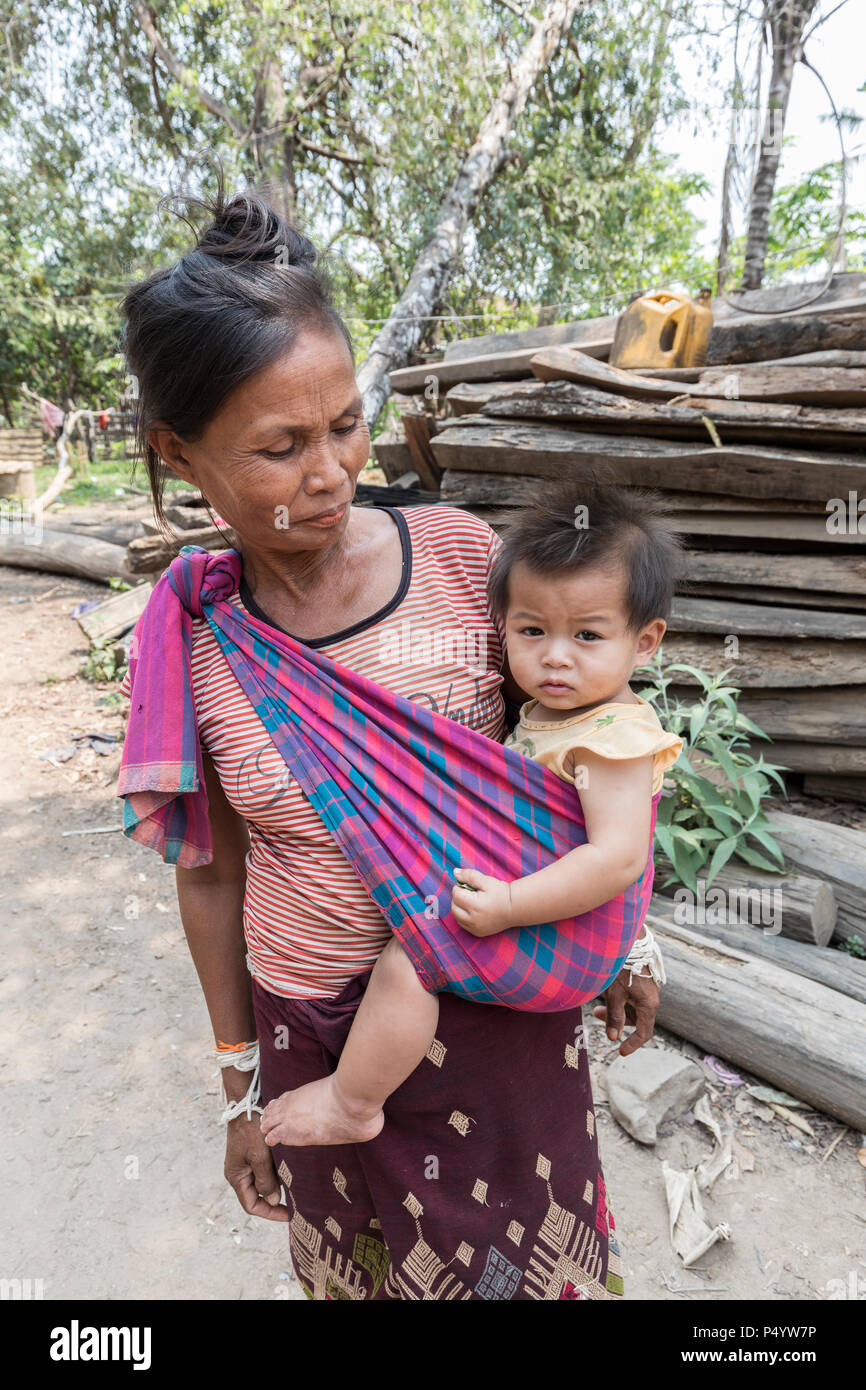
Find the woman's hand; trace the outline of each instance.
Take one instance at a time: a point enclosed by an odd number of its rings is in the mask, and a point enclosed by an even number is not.
[[[511,907],[510,884],[471,868],[460,866],[452,871],[457,882],[453,888],[451,910],[455,919],[461,927],[479,938],[501,932],[511,925],[510,915]]]
[[[619,1056],[630,1056],[652,1037],[656,1015],[659,1007],[661,990],[652,977],[633,974],[631,986],[628,982],[630,971],[624,967],[604,993],[605,1004],[593,1007],[594,1016],[605,1021],[608,1038],[612,1041],[620,1039],[625,1023],[635,1024],[634,1030],[623,1042],[619,1050]]]
[[[260,1131],[260,1116],[254,1111],[252,1121],[242,1115],[227,1124],[226,1152],[224,1175],[233,1188],[240,1203],[248,1214],[276,1221],[287,1222],[289,1218],[287,1208],[280,1203],[281,1190],[275,1173],[271,1151]]]

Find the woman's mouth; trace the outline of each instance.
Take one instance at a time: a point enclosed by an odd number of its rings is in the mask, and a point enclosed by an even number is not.
[[[305,519],[304,524],[323,526],[332,526],[338,524],[344,516],[348,503],[344,503],[341,507]]]

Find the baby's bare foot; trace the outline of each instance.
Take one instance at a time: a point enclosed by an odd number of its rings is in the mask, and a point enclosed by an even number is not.
[[[261,1117],[261,1131],[269,1145],[304,1146],[345,1144],[366,1142],[376,1137],[385,1123],[382,1109],[373,1110],[356,1107],[341,1096],[332,1075],[284,1093],[269,1103]]]

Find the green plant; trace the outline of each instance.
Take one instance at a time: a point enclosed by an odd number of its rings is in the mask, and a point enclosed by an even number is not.
[[[854,936],[849,936],[838,945],[838,949],[858,959],[866,959],[866,943],[858,937]]]
[[[81,667],[81,674],[85,680],[96,682],[105,681],[121,681],[126,668],[126,662],[123,656],[118,659],[117,638],[101,638],[94,641],[88,654]]]
[[[666,883],[680,882],[696,893],[699,873],[709,885],[728,860],[737,859],[754,868],[778,872],[784,868],[784,856],[772,836],[762,804],[773,792],[773,782],[785,793],[780,766],[754,758],[748,748],[749,738],[768,739],[768,735],[738,709],[739,690],[725,682],[730,673],[726,670],[715,677],[684,663],[665,663],[661,649],[652,662],[637,673],[639,679],[645,671],[651,683],[638,692],[654,706],[665,728],[683,738],[684,745],[678,761],[667,771],[666,789],[658,806],[655,839],[672,866]],[[701,688],[693,699],[681,699],[669,690],[679,672],[689,675]]]

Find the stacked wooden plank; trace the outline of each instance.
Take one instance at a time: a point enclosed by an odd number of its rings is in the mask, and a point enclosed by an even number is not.
[[[20,428],[16,429],[0,429],[0,497],[19,497],[23,499],[30,499],[36,497],[35,472],[43,463],[42,434],[41,428]]]
[[[624,373],[606,364],[616,319],[590,320],[451,344],[442,361],[392,373],[392,384],[428,422],[428,451],[441,471],[441,501],[483,515],[498,527],[537,481],[592,468],[626,485],[661,490],[676,513],[687,545],[687,585],[677,599],[665,647],[667,656],[714,672],[727,668],[744,693],[741,707],[774,738],[773,759],[805,777],[805,789],[866,798],[866,275],[840,274],[816,303],[797,308],[811,294],[808,285],[750,293],[742,302],[763,312],[754,318],[717,303],[706,368]]]

